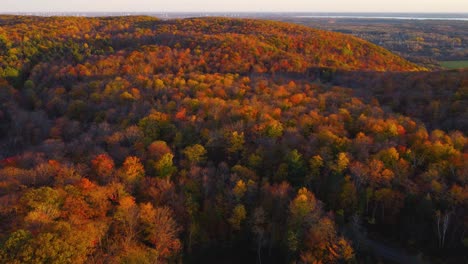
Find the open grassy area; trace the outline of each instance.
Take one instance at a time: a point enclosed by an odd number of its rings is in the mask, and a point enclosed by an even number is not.
[[[455,69],[468,68],[468,60],[463,60],[465,61],[441,61],[440,64],[443,67],[450,69]]]

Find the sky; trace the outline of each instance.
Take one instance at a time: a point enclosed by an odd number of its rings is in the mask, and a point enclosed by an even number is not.
[[[237,0],[233,1],[215,0],[199,0],[195,1],[183,0],[0,0],[0,12],[73,12],[78,11],[93,12],[108,12],[112,11],[125,12],[183,12],[187,11],[194,12],[214,12],[218,11],[227,12],[256,11],[260,12],[277,11],[290,12],[288,11],[301,12],[425,12],[445,12],[468,13],[468,0]]]

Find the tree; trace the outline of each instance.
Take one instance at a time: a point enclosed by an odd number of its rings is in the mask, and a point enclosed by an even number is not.
[[[114,172],[114,168],[115,166],[114,161],[109,155],[105,154],[101,154],[97,156],[91,161],[92,168],[95,175],[98,181],[102,183],[106,183],[110,182],[113,176]]]
[[[140,180],[141,179],[145,176],[145,172],[144,167],[141,162],[139,158],[134,156],[130,156],[125,159],[125,160],[121,169],[119,173],[121,178],[127,183],[132,184]]]
[[[170,123],[169,116],[164,113],[156,111],[152,111],[148,116],[141,119],[138,123],[138,125],[144,134],[145,138],[143,143],[148,144],[159,138],[167,141],[172,138],[172,137],[175,132],[175,126]]]
[[[139,225],[138,219],[139,215],[139,209],[135,201],[134,197],[128,196],[124,196],[119,199],[119,203],[113,216],[117,228],[116,233],[116,240],[121,244],[123,248],[128,248],[136,244],[137,242],[139,230],[138,231]]]
[[[400,157],[398,151],[393,147],[391,148],[385,149],[380,151],[377,155],[377,156],[384,164],[387,168],[395,168]]]
[[[207,152],[205,148],[202,145],[198,144],[194,144],[196,145],[189,146],[185,148],[183,152],[186,157],[191,164],[198,164],[204,161],[205,161],[206,157],[205,156]]]
[[[153,141],[148,147],[148,154],[149,158],[156,160],[158,160],[162,158],[165,154],[172,153],[171,149],[170,148],[165,141]]]
[[[357,192],[353,182],[350,177],[351,176],[346,176],[345,178],[345,182],[343,183],[341,192],[339,198],[340,207],[345,211],[348,215],[356,211],[357,207]]]
[[[236,153],[242,150],[244,146],[245,143],[244,134],[243,132],[240,133],[236,131],[235,131],[231,133],[228,133],[227,137],[228,143],[229,144],[227,149],[229,153]]]
[[[341,261],[350,261],[355,257],[352,248],[345,239],[336,235],[334,223],[329,217],[323,215],[320,204],[312,193],[305,188],[301,188],[298,192],[296,197],[291,202],[289,208],[290,214],[288,220],[288,231],[287,238],[289,250],[304,263],[338,263]]]
[[[437,229],[438,246],[444,249],[446,240],[447,232],[449,226],[450,220],[450,212],[444,213],[443,213],[439,210],[435,212],[436,225]]]
[[[10,234],[8,238],[0,248],[0,262],[5,263],[24,263],[30,261],[32,257],[28,251],[28,243],[30,243],[32,238],[32,234],[28,231],[23,229],[20,229]]]
[[[310,187],[311,183],[313,182],[317,182],[319,179],[321,174],[321,170],[324,165],[324,161],[320,155],[314,155],[309,161],[309,172],[306,176],[305,184]]]
[[[304,224],[310,224],[316,221],[319,216],[320,206],[315,198],[314,194],[309,191],[305,188],[301,188],[298,192],[296,197],[292,200],[289,206],[290,216],[289,223],[294,227],[300,227]]]
[[[272,138],[277,138],[283,135],[283,132],[284,128],[281,122],[280,122],[276,120],[272,120],[269,124],[266,125],[264,132],[265,136]]]
[[[383,162],[379,160],[374,159],[370,161],[369,166],[369,180],[372,186],[389,186],[394,176],[394,172],[390,170],[385,168]]]
[[[287,238],[288,249],[295,255],[302,250],[303,247],[302,242],[304,238],[305,233],[309,226],[317,222],[320,216],[320,206],[315,198],[314,194],[309,191],[305,188],[300,188],[295,198],[290,202],[289,209],[288,225]]]
[[[8,55],[9,49],[11,48],[12,44],[10,40],[5,35],[1,34],[0,37],[0,56],[3,56]]]
[[[69,244],[58,236],[57,234],[51,233],[41,233],[36,237],[25,251],[27,252],[31,252],[31,259],[32,263],[74,263],[74,250],[73,246]]]
[[[171,210],[167,207],[160,207],[154,208],[150,203],[140,204],[140,218],[142,234],[145,241],[149,242],[156,250],[159,258],[164,259],[168,258],[178,253],[182,247],[180,240],[178,238],[179,228],[176,222],[173,218]]]
[[[336,173],[340,174],[344,172],[344,170],[348,168],[350,161],[349,157],[347,153],[340,152],[338,155],[336,162],[332,167],[332,168]]]
[[[143,118],[139,121],[138,126],[144,134],[144,139],[146,144],[149,144],[160,136],[160,125],[159,127],[160,122],[166,119],[165,115],[161,113],[157,112],[159,113],[153,113],[148,116]]]
[[[245,208],[244,205],[240,204],[239,204],[234,207],[231,217],[228,220],[234,230],[238,230],[237,231],[241,229],[241,225],[246,218],[247,217],[247,213]]]
[[[358,161],[354,161],[350,166],[350,171],[353,177],[354,182],[357,189],[358,190],[360,190],[362,185],[367,184],[369,179],[369,167],[364,164]]]
[[[14,79],[19,77],[20,73],[18,69],[8,66],[3,70],[3,77],[4,77],[8,79]]]
[[[0,261],[7,263],[84,263],[88,260],[88,256],[92,253],[94,247],[93,242],[95,233],[90,229],[84,230],[89,232],[84,232],[81,230],[72,229],[71,225],[65,222],[58,222],[50,226],[49,230],[38,233],[33,236],[29,231],[21,229],[11,234],[3,246],[0,250]]]
[[[166,153],[155,163],[155,167],[158,177],[165,179],[169,181],[174,172],[178,169],[173,165],[173,159],[174,155],[170,153]]]
[[[234,188],[233,189],[233,193],[236,198],[237,201],[240,201],[243,197],[247,190],[247,186],[245,182],[242,180],[238,180]]]
[[[303,160],[302,155],[295,149],[294,149],[287,155],[288,175],[288,180],[294,184],[297,185],[303,184],[305,180],[306,171],[306,167]]]
[[[62,196],[59,191],[49,187],[42,187],[38,189],[32,189],[25,193],[21,199],[27,210],[27,214],[25,218],[26,222],[30,224],[32,227],[36,227],[38,228],[44,224],[50,223],[55,220],[60,216],[60,209],[63,200]]]
[[[262,263],[261,256],[261,250],[264,245],[266,238],[267,226],[267,222],[265,214],[265,212],[262,207],[259,207],[254,210],[252,218],[251,229],[252,227],[252,233],[255,235],[256,239],[256,244],[257,256],[260,264]]]
[[[301,260],[305,263],[337,263],[350,262],[354,257],[354,252],[349,242],[342,237],[337,236],[333,221],[329,217],[324,217],[319,220],[317,224],[313,225],[308,231],[305,238],[306,248],[301,255]]]

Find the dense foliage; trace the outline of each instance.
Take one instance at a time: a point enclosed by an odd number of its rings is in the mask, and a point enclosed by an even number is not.
[[[449,262],[466,261],[467,234],[468,174],[466,131],[442,131],[435,122],[429,131],[421,121],[391,111],[354,89],[331,85],[328,81],[334,79],[329,68],[359,71],[407,71],[424,70],[379,47],[349,36],[277,22],[212,18],[162,21],[145,17],[97,18],[47,18],[2,16],[0,20],[0,208],[0,263],[146,263],[188,261],[201,262],[193,257],[222,249],[247,253],[248,261],[311,263],[374,263],[380,255],[372,256],[373,237],[383,237],[400,245]],[[427,82],[427,90],[438,89],[439,82]],[[460,96],[466,99],[466,79]],[[406,112],[395,105],[395,112]]]
[[[329,30],[353,35],[384,47],[412,61],[420,62],[431,66],[438,66],[440,61],[454,60],[457,61],[466,61],[468,58],[468,21],[442,20],[425,20],[393,19],[361,19],[339,18],[275,18],[277,19],[309,26],[325,30]]]
[[[355,88],[360,95],[366,96],[372,96],[378,99],[381,104],[396,112],[416,118],[424,122],[429,129],[442,129],[448,131],[455,130],[459,130],[465,133],[468,131],[468,70],[454,70],[450,71],[421,72],[415,73],[402,73],[388,72],[382,73],[372,72],[363,73],[336,71],[327,76],[330,81],[336,85],[343,85]]]

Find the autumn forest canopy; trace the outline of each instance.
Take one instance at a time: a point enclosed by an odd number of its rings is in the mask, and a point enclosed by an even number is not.
[[[281,22],[247,19],[205,18],[162,20],[144,16],[101,18],[0,16],[0,263],[368,263],[409,261],[413,263],[463,263],[468,261],[468,140],[468,70],[435,71],[410,62],[381,47],[352,36]]]

